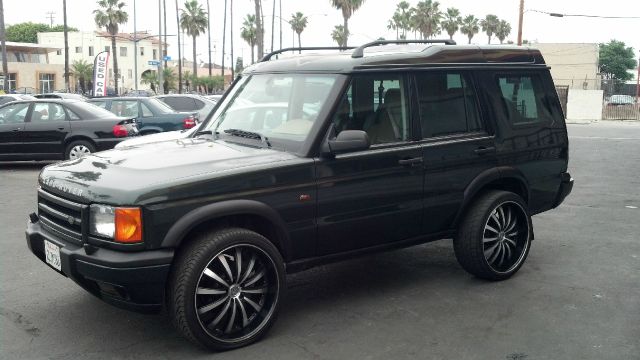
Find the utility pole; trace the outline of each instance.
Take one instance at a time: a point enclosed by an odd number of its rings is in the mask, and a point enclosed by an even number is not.
[[[279,0],[279,33],[280,37],[279,41],[280,45],[279,44],[279,49],[282,49],[282,40],[283,36],[282,25],[282,4],[281,0]]]
[[[4,16],[4,11],[3,0],[0,0],[0,38],[2,58],[3,82],[3,88],[6,93],[10,91],[9,87],[9,83],[8,62],[6,48],[6,42]]]
[[[517,45],[520,46],[522,45],[522,37],[523,25],[524,5],[524,0],[520,0],[519,14],[519,18],[518,31]]]
[[[182,55],[181,46],[180,25],[180,21],[178,4],[178,0],[175,0],[177,28],[178,50],[178,93],[182,93]]]
[[[68,92],[70,91],[69,76],[69,49],[68,40],[67,17],[67,13],[66,0],[63,0],[63,23],[64,21],[63,30],[64,41],[65,53],[64,75],[65,87],[65,91]]]
[[[225,0],[224,7],[223,33],[222,50],[222,68],[221,73],[223,80],[223,91],[225,87],[225,68],[226,44],[227,12],[227,4],[228,0]]]
[[[52,11],[45,13],[49,16],[46,17],[50,20],[50,27],[53,28],[53,23],[55,18],[54,14],[55,16],[56,13]]]
[[[164,94],[163,74],[163,70],[162,59],[163,55],[162,32],[162,0],[158,0],[158,4],[159,14],[158,18],[159,24],[159,31],[158,38],[159,46],[158,57],[159,55],[158,64],[158,72],[157,76],[158,82],[158,94]]]
[[[166,9],[166,0],[163,0],[163,7],[164,27],[164,47],[163,45],[164,50],[162,55],[163,57],[164,63],[164,67],[167,67],[167,62],[165,59],[165,54],[169,55],[168,54],[168,52],[167,45],[168,47],[167,38],[167,28]]]
[[[211,36],[210,25],[211,21],[210,2],[211,1],[207,0],[207,23],[208,45],[208,73],[209,77],[212,77],[212,69],[211,50]]]
[[[234,50],[233,33],[233,0],[230,0],[230,44],[231,50],[230,48],[231,58],[231,79],[232,83],[234,81],[235,73]]]
[[[137,37],[137,22],[136,15],[137,17],[136,8],[136,0],[133,0],[133,13],[134,11],[133,19],[134,33],[133,37],[134,47],[134,88],[136,92],[136,96],[137,94],[138,90],[138,51],[137,46],[138,42]]]
[[[276,0],[273,0],[272,16],[271,37],[271,47],[270,52],[273,52],[275,48],[274,42],[275,24],[275,18],[276,4]]]

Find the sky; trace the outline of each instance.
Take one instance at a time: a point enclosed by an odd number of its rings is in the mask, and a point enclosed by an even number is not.
[[[614,39],[623,41],[640,56],[640,19],[610,19],[569,17],[557,18],[530,10],[569,14],[580,14],[606,16],[631,16],[640,17],[640,1],[630,0],[586,1],[582,0],[525,0],[525,10],[523,25],[523,39],[542,43],[601,43]],[[274,1],[282,3],[282,18],[289,20],[294,12],[300,11],[308,16],[309,23],[302,35],[302,46],[335,46],[330,35],[334,26],[343,23],[341,12],[331,6],[331,0],[263,0],[263,11],[266,23],[265,49],[271,49],[271,33],[272,9]],[[352,16],[349,25],[352,34],[349,45],[361,44],[378,38],[395,39],[395,31],[387,29],[388,21],[392,15],[399,0],[365,0],[363,6]],[[487,14],[494,14],[512,24],[513,31],[507,39],[516,42],[519,0],[440,0],[442,11],[449,7],[456,7],[465,15],[472,14],[482,19]],[[55,12],[54,24],[62,24],[62,0],[4,0],[6,25],[27,21],[49,23],[48,12]],[[67,0],[68,24],[84,31],[96,30],[92,13],[97,6],[95,0]],[[240,37],[240,29],[244,16],[254,12],[253,0],[234,0],[233,12],[235,57],[244,56],[246,65],[250,60],[250,48]],[[224,0],[209,0],[211,8],[211,29],[212,57],[216,63],[220,63],[222,55],[222,35]],[[152,34],[158,34],[158,0],[136,0],[138,31],[147,31]],[[167,4],[167,34],[177,34],[175,0],[165,0]],[[134,27],[133,16],[134,0],[124,0],[127,5],[125,9],[129,14],[129,22],[121,27],[122,32],[132,32]],[[207,34],[197,39],[197,52],[199,61],[207,61]],[[291,47],[293,32],[287,22],[282,22],[283,47]],[[177,59],[177,40],[174,36],[169,38],[169,54]],[[192,40],[184,41],[184,57],[192,59]],[[478,44],[487,44],[487,36],[480,32],[472,41]],[[279,19],[275,18],[275,49],[279,48]],[[466,44],[467,40],[463,34],[457,34],[454,38],[458,43]],[[198,0],[206,11],[207,0]],[[227,63],[229,60],[229,40],[227,40]],[[419,0],[408,0],[413,6]],[[180,8],[185,1],[179,0]],[[444,34],[438,37],[445,38],[449,36]]]

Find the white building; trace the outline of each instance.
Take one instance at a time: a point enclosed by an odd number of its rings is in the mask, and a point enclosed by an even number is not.
[[[595,43],[537,43],[529,45],[540,50],[544,58],[547,65],[551,67],[551,74],[556,86],[567,86],[571,89],[596,90],[600,90],[601,82],[601,77],[599,73],[599,45]]]
[[[102,51],[111,51],[111,39],[108,33],[99,31],[87,32],[68,32],[69,58],[70,66],[77,60],[84,60],[89,63],[93,63],[95,56]],[[117,58],[120,76],[119,87],[121,93],[125,93],[130,90],[135,88],[134,69],[134,34],[126,33],[119,33],[116,38]],[[158,55],[159,51],[159,42],[157,38],[145,33],[138,32],[137,37],[138,89],[149,89],[148,85],[141,84],[140,79],[143,72],[150,70],[157,70],[157,66],[149,65],[149,61],[161,59]],[[46,33],[38,33],[38,43],[42,46],[61,49],[49,55],[49,63],[54,64],[64,64],[64,34],[60,32],[48,32]],[[109,87],[114,87],[113,70],[113,59],[110,59],[109,64],[110,77]]]

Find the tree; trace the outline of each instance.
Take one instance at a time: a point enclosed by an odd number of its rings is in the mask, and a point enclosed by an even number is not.
[[[467,15],[462,21],[460,29],[461,32],[468,37],[468,43],[471,44],[472,38],[480,31],[479,20],[473,15]]]
[[[412,17],[414,27],[421,35],[423,39],[429,39],[440,32],[440,24],[443,15],[439,8],[439,1],[424,0],[416,4]]]
[[[296,32],[298,36],[298,39],[299,47],[301,47],[301,34],[304,30],[306,27],[308,23],[308,19],[304,14],[300,12],[296,12],[296,13],[292,15],[290,22],[290,23],[292,30]]]
[[[395,11],[392,17],[389,21],[388,29],[392,29],[396,30],[396,39],[406,39],[406,33],[411,27],[411,11],[410,4],[406,1],[402,1],[398,3]]]
[[[179,30],[176,35],[177,39],[178,51],[178,93],[182,93],[182,85],[183,81],[182,76],[182,66],[183,60],[181,46],[181,36]],[[176,16],[177,28],[179,29],[180,25],[180,21],[178,1],[179,0],[175,0]]]
[[[491,44],[491,38],[496,32],[500,22],[497,16],[492,14],[488,14],[490,15],[486,15],[485,19],[481,20],[480,23],[481,28],[482,26],[482,31],[483,31],[487,34],[488,38],[488,44]]]
[[[453,39],[453,35],[458,31],[462,21],[459,10],[455,8],[448,8],[445,14],[444,13],[445,18],[441,25],[442,27],[447,33],[450,37],[450,39]]]
[[[262,0],[254,0],[256,23],[257,52],[260,59],[264,56],[264,29],[262,7]],[[232,61],[233,64],[233,58]]]
[[[192,37],[193,45],[193,76],[197,77],[197,63],[196,38],[206,30],[208,22],[207,14],[197,0],[187,0],[184,5],[186,9],[181,9],[180,24],[183,30],[185,30],[188,35]]]
[[[333,30],[331,34],[332,39],[341,47],[344,47],[346,43],[346,40],[348,36],[345,29],[343,25],[336,25]]]
[[[177,81],[176,75],[173,70],[173,69],[168,67],[164,67],[163,70],[163,89],[165,94],[168,94],[170,90],[174,90],[174,92],[177,88]]]
[[[612,40],[608,43],[599,45],[599,66],[600,72],[604,77],[606,79],[616,79],[622,81],[627,81],[633,79],[633,74],[628,71],[635,69],[637,65],[635,58],[634,49],[631,47],[627,47],[623,41]]]
[[[500,20],[497,27],[495,35],[500,40],[500,44],[503,44],[505,39],[510,35],[512,29],[510,24],[506,21],[504,20]]]
[[[341,38],[344,42],[339,44],[342,48],[347,46],[348,39],[350,32],[349,33],[348,21],[355,11],[356,11],[361,7],[365,0],[331,0],[333,6],[337,9],[342,11],[344,21],[342,27],[342,34]]]
[[[119,24],[125,24],[128,20],[128,14],[123,10],[125,3],[118,0],[99,0],[97,3],[100,8],[93,11],[95,23],[99,27],[105,27],[111,38],[111,56],[113,59],[113,67],[115,90],[116,94],[118,94],[118,82],[119,78],[117,57],[116,48],[116,37],[119,31]]]
[[[155,93],[156,91],[156,86],[158,82],[157,76],[155,71],[148,70],[144,72],[143,72],[141,76],[141,81],[140,79],[141,84],[149,85],[151,90]]]
[[[38,43],[37,34],[41,32],[64,32],[64,25],[58,25],[51,27],[47,24],[40,23],[24,22],[11,25],[6,28],[6,40],[14,42]],[[78,29],[72,27],[68,27],[68,31],[77,33]]]
[[[93,73],[93,64],[89,63],[84,60],[75,60],[72,65],[70,71],[73,76],[79,83],[82,93],[87,93],[87,88],[86,83],[92,79]]]
[[[241,31],[241,38],[247,42],[251,48],[251,64],[255,63],[255,56],[254,52],[257,40],[256,31],[255,15],[249,14],[245,17]]]

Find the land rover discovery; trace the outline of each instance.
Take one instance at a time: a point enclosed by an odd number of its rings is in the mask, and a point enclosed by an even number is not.
[[[355,49],[288,56],[276,51],[244,71],[227,92],[211,117],[193,134],[186,138],[124,147],[44,167],[39,177],[37,213],[31,213],[26,232],[29,249],[41,260],[109,304],[149,313],[165,308],[180,334],[214,351],[236,348],[257,341],[275,321],[287,285],[285,274],[364,253],[391,249],[452,237],[456,258],[466,271],[484,280],[505,280],[518,271],[529,253],[533,236],[531,216],[557,207],[572,190],[573,180],[568,173],[568,138],[562,110],[547,66],[539,51],[530,48],[491,46],[457,46],[448,41],[425,41],[418,47],[400,42],[376,41]]]

